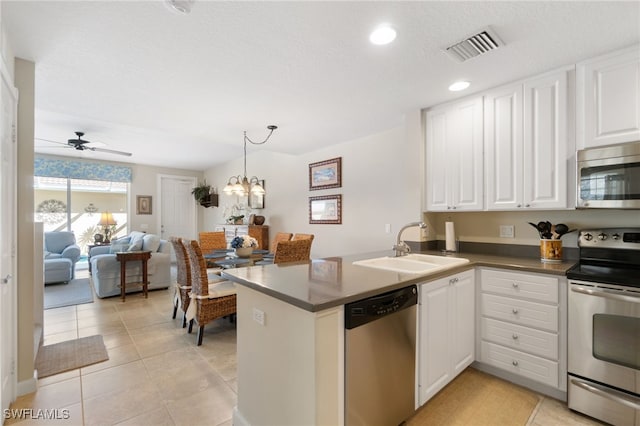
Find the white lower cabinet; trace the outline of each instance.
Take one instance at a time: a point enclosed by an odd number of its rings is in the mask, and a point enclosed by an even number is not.
[[[479,361],[505,371],[566,392],[566,335],[561,331],[566,329],[566,311],[559,308],[567,302],[562,289],[567,287],[565,278],[544,275],[523,273],[491,269],[480,269],[480,294],[478,299],[480,323],[478,328],[479,338]]]
[[[420,285],[418,365],[418,401],[420,406],[426,402],[475,360],[475,288],[474,271],[470,270]]]

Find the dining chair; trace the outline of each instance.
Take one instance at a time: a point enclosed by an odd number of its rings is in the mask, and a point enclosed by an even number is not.
[[[178,304],[180,305],[183,312],[182,328],[186,327],[186,314],[190,300],[188,294],[191,290],[191,277],[190,264],[185,247],[182,243],[182,239],[177,237],[170,237],[170,241],[174,249],[176,260],[177,275],[174,299],[173,304],[173,314],[172,318],[175,319],[177,315]]]
[[[314,234],[309,234],[297,233],[293,236],[292,240],[301,240],[308,239],[313,241],[314,237]]]
[[[192,285],[190,294],[191,302],[188,309],[187,318],[189,322],[188,333],[191,333],[194,321],[198,323],[197,346],[202,345],[204,330],[204,326],[208,323],[216,319],[235,314],[236,312],[236,291],[234,283],[230,281],[223,281],[208,285],[206,262],[204,258],[199,244],[197,240],[183,241],[190,262],[191,278]]]
[[[273,261],[274,264],[299,261],[309,260],[312,241],[310,238],[301,240],[281,241],[277,243]]]
[[[190,261],[185,247],[183,243],[183,239],[178,237],[169,237],[174,250],[176,258],[176,270],[177,268],[175,295],[173,302],[173,313],[172,318],[176,319],[178,306],[180,306],[183,312],[182,328],[186,327],[186,315],[190,302],[189,294],[192,286],[191,271]],[[224,280],[215,273],[221,268],[207,269],[208,284],[219,282]]]
[[[293,234],[291,233],[277,232],[270,246],[270,252],[271,254],[275,253],[276,246],[279,241],[287,241],[291,240]]]
[[[224,231],[209,231],[205,232],[199,232],[199,243],[203,254],[207,254],[215,250],[226,249],[227,247],[227,243]]]

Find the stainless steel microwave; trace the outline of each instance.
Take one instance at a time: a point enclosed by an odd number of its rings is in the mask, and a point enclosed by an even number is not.
[[[640,141],[595,148],[586,149],[577,151],[577,208],[603,208],[626,209],[640,209]]]

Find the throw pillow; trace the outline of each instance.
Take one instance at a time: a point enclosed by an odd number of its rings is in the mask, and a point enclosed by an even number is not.
[[[143,245],[143,241],[142,239],[138,239],[140,240],[132,241],[129,248],[129,251],[138,251],[142,250]]]
[[[143,242],[142,249],[146,251],[157,252],[160,246],[161,240],[160,242],[160,237],[157,235],[152,234],[148,234],[143,237]]]
[[[129,236],[125,236],[114,240],[114,239],[111,240],[111,244],[121,245],[124,244],[129,244],[131,239]]]
[[[125,252],[129,250],[129,244],[113,244],[110,246],[109,253],[112,254],[120,252]]]

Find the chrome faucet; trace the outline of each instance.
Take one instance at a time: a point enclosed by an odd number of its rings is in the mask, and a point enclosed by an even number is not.
[[[392,249],[396,252],[395,256],[397,257],[406,255],[411,252],[410,247],[403,241],[401,241],[401,236],[404,230],[411,227],[419,227],[420,229],[424,229],[428,226],[423,222],[412,222],[405,225],[399,230],[396,243]]]

